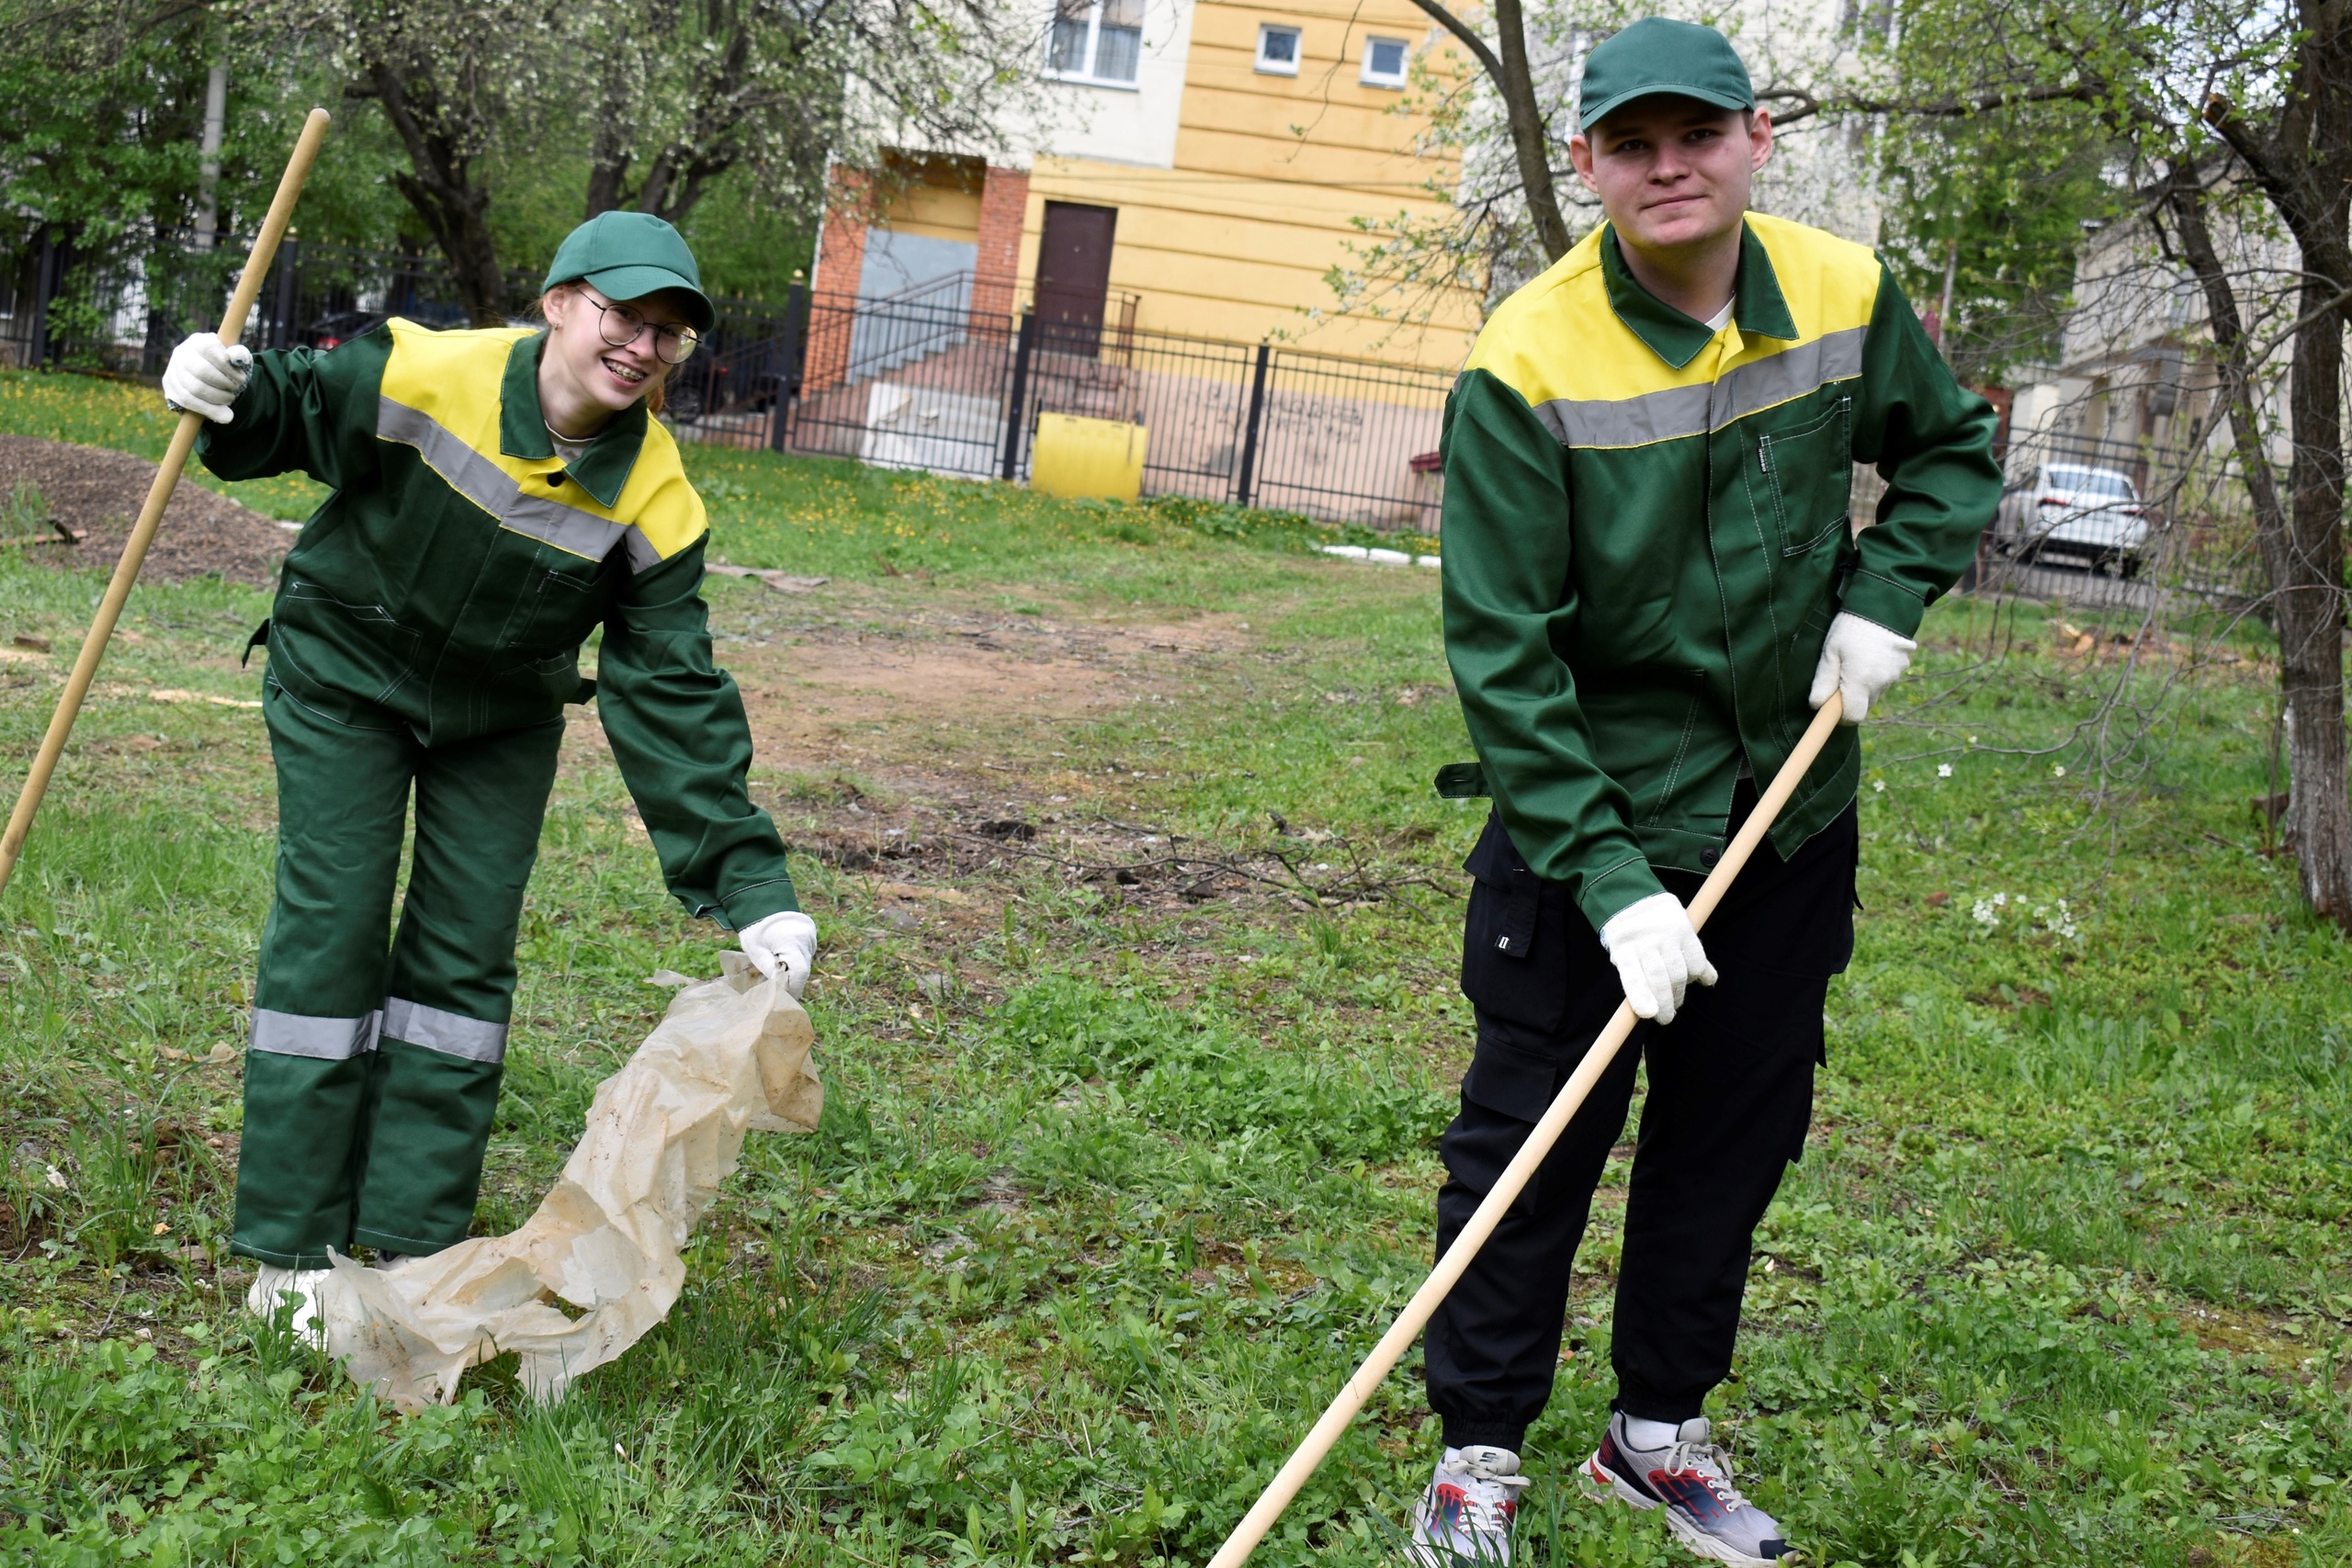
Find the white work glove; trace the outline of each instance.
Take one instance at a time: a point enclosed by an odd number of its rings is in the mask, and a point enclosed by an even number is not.
[[[1622,909],[1600,928],[1600,940],[1617,969],[1627,1001],[1638,1017],[1667,1024],[1673,1021],[1690,982],[1711,987],[1718,980],[1683,904],[1670,893],[1660,891]]]
[[[168,407],[176,412],[195,412],[212,423],[226,424],[232,421],[232,406],[250,378],[253,355],[243,344],[224,344],[215,333],[198,333],[188,337],[175,348],[162,378],[162,389]]]
[[[1836,692],[1843,694],[1842,725],[1859,725],[1883,693],[1904,674],[1917,643],[1856,615],[1840,611],[1831,624],[1807,701],[1816,710]]]
[[[817,930],[809,916],[794,910],[773,914],[743,929],[738,935],[741,948],[763,976],[774,977],[781,968],[786,989],[797,998],[803,994],[817,948]]]

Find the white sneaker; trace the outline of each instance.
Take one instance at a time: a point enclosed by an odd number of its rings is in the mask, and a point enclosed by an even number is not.
[[[1642,1512],[1662,1507],[1671,1533],[1694,1554],[1734,1568],[1772,1568],[1793,1552],[1776,1520],[1744,1497],[1731,1479],[1726,1451],[1713,1443],[1710,1423],[1702,1416],[1681,1422],[1672,1441],[1646,1450],[1634,1446],[1626,1431],[1626,1417],[1612,1413],[1601,1443],[1579,1472],[1580,1488],[1596,1500],[1622,1502]]]
[[[1465,1568],[1469,1564],[1506,1566],[1510,1559],[1510,1534],[1519,1495],[1531,1483],[1518,1472],[1519,1456],[1510,1450],[1484,1445],[1446,1450],[1414,1515],[1408,1559],[1423,1568]]]
[[[324,1340],[318,1290],[331,1269],[298,1270],[262,1263],[245,1299],[246,1309],[266,1320],[275,1320],[286,1304],[285,1297],[295,1297],[289,1326],[298,1337],[316,1347],[323,1348]]]

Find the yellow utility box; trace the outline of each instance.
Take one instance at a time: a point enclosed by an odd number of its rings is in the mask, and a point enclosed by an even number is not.
[[[1148,432],[1141,424],[1047,412],[1039,415],[1032,456],[1030,485],[1034,491],[1062,498],[1138,499]]]

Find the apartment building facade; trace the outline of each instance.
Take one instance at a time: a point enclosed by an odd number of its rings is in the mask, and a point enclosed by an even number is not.
[[[1466,288],[1442,292],[1410,322],[1338,308],[1329,276],[1356,264],[1366,220],[1446,218],[1453,165],[1420,146],[1428,121],[1411,109],[1414,62],[1436,43],[1427,17],[1405,1],[1058,0],[1039,48],[1048,111],[1007,135],[1011,150],[991,159],[917,147],[896,153],[881,186],[836,202],[822,230],[813,287],[820,294],[872,299],[969,287],[972,308],[1031,306],[1043,321],[1244,341],[1272,339],[1314,349],[1447,368],[1460,363],[1478,321],[1481,301]]]

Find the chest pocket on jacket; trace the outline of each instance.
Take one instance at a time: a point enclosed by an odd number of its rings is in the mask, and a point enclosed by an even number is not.
[[[519,629],[507,644],[516,650],[548,655],[575,653],[605,614],[608,575],[603,565],[589,566],[586,570],[570,570],[570,562],[556,566],[541,565],[534,570],[513,622]]]
[[[1815,419],[1786,431],[1770,433],[1758,437],[1757,458],[1783,557],[1804,554],[1845,528],[1849,519],[1852,484],[1851,432],[1851,397],[1839,397]]]

